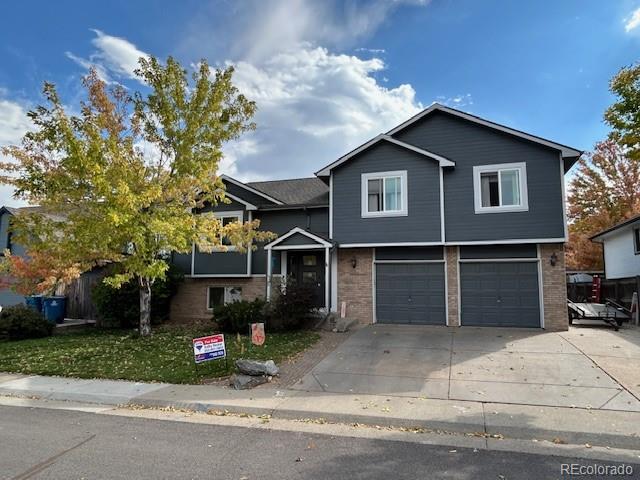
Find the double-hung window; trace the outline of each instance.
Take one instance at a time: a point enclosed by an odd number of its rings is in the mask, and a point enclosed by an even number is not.
[[[392,171],[390,172],[379,172],[362,174],[361,179],[362,204],[361,209],[362,217],[406,216],[408,211],[407,200],[407,171]]]
[[[242,223],[243,219],[243,213],[240,211],[236,212],[216,212],[215,214],[218,219],[221,223],[223,227],[236,222]],[[236,248],[227,237],[223,237],[221,240],[222,245],[226,246],[228,251],[234,251]]]
[[[634,228],[633,231],[634,248],[634,252],[636,255],[640,254],[640,228]]]
[[[214,286],[209,286],[207,289],[207,310],[213,310],[215,307],[242,300],[242,287],[236,287]]]
[[[477,166],[473,167],[474,183],[474,201],[475,213],[492,213],[528,211],[526,169],[526,164],[522,162],[505,164]]]

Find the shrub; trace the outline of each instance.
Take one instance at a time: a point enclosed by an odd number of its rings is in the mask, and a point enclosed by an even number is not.
[[[298,284],[292,279],[287,279],[285,287],[275,298],[270,305],[269,318],[267,324],[270,330],[275,331],[286,331],[301,328],[315,308],[313,305],[313,297],[314,293],[312,288],[303,284]]]
[[[256,299],[252,301],[236,301],[223,305],[215,307],[213,313],[213,319],[217,324],[220,330],[227,333],[233,333],[250,334],[250,323],[260,323],[265,322],[266,318],[265,314],[266,306],[266,302],[261,299]]]
[[[105,328],[136,328],[139,323],[140,308],[139,301],[139,289],[137,281],[133,280],[122,285],[119,290],[102,282],[97,283],[92,290],[92,298],[99,315],[99,326]],[[171,299],[175,294],[184,277],[175,266],[171,265],[164,280],[156,280],[151,286],[151,322],[155,325],[162,323],[168,319]]]
[[[32,308],[25,305],[15,305],[3,308],[0,314],[0,335],[5,336],[10,340],[19,340],[31,338],[38,338],[50,336],[53,330],[53,324],[45,320],[41,314]]]

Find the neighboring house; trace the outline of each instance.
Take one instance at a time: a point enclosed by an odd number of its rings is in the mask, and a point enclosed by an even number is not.
[[[18,214],[22,211],[31,210],[38,207],[27,207],[17,208],[4,206],[0,208],[0,256],[4,256],[4,252],[7,248],[12,255],[20,256],[25,254],[24,248],[20,245],[12,241],[12,237],[10,229],[10,223],[13,216]],[[24,296],[14,292],[10,289],[0,289],[0,306],[4,307],[24,303]]]
[[[640,275],[640,214],[629,219],[599,233],[590,238],[593,242],[603,244],[603,250],[605,273],[605,278],[613,280],[618,279],[634,278]]]
[[[97,316],[97,310],[91,298],[91,290],[94,285],[103,278],[106,272],[103,267],[97,267],[91,271],[86,272],[64,289],[65,296],[67,297],[66,316],[71,318],[96,320]],[[19,208],[4,206],[0,208],[0,256],[4,256],[4,250],[8,248],[12,255],[21,256],[25,255],[25,247],[13,241],[10,228],[11,218],[22,213],[37,212],[42,212],[42,208],[38,206],[31,206]],[[14,292],[10,289],[0,289],[0,306],[4,307],[24,303],[25,299],[23,295]],[[57,215],[45,214],[49,217],[58,219],[65,218]]]
[[[269,297],[283,275],[315,286],[317,307],[337,311],[346,306],[346,315],[364,323],[540,327],[556,330],[567,329],[566,286],[563,246],[567,239],[564,197],[564,175],[583,152],[436,103],[404,123],[358,147],[317,172],[315,178],[243,183],[224,176],[230,204],[217,206],[212,211],[225,222],[260,218],[262,229],[276,232],[280,237],[248,254],[233,252],[200,253],[195,247],[191,254],[173,256],[188,278],[172,302],[172,317],[176,322],[210,318],[213,306],[240,298]]]

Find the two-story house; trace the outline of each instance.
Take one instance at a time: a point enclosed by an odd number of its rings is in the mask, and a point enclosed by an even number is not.
[[[225,176],[229,204],[216,206],[214,212],[223,222],[261,219],[261,228],[277,233],[279,238],[248,253],[226,252],[200,253],[195,246],[191,254],[174,256],[174,262],[184,270],[187,280],[172,303],[172,317],[177,321],[210,318],[213,306],[239,298],[270,297],[282,275],[315,286],[317,307],[339,312],[344,306],[347,315],[363,323],[538,327],[557,330],[568,328],[563,243],[568,239],[565,212],[564,175],[581,155],[581,151],[435,103],[404,123],[362,145],[318,171],[315,178],[243,183]]]

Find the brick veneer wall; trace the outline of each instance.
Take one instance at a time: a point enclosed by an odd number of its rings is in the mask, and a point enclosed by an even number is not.
[[[373,320],[373,299],[372,284],[373,248],[355,248],[353,249],[338,249],[338,300],[337,311],[340,312],[342,301],[346,302],[346,316],[354,319],[363,324],[370,324]],[[352,261],[355,257],[356,267],[352,267]]]
[[[264,298],[266,290],[266,276],[258,277],[236,278],[185,278],[171,302],[169,323],[178,324],[196,323],[210,321],[212,316],[211,311],[207,310],[207,286],[242,287],[242,300],[252,300],[256,298]]]
[[[458,288],[458,246],[445,246],[446,271],[447,291],[448,323],[449,326],[460,326],[459,312],[458,308],[459,304],[458,295],[459,295]]]
[[[560,331],[568,329],[567,294],[566,283],[565,260],[564,244],[539,244],[542,270],[544,316],[545,330]],[[553,253],[557,256],[558,260],[555,266],[551,265],[550,259]]]

